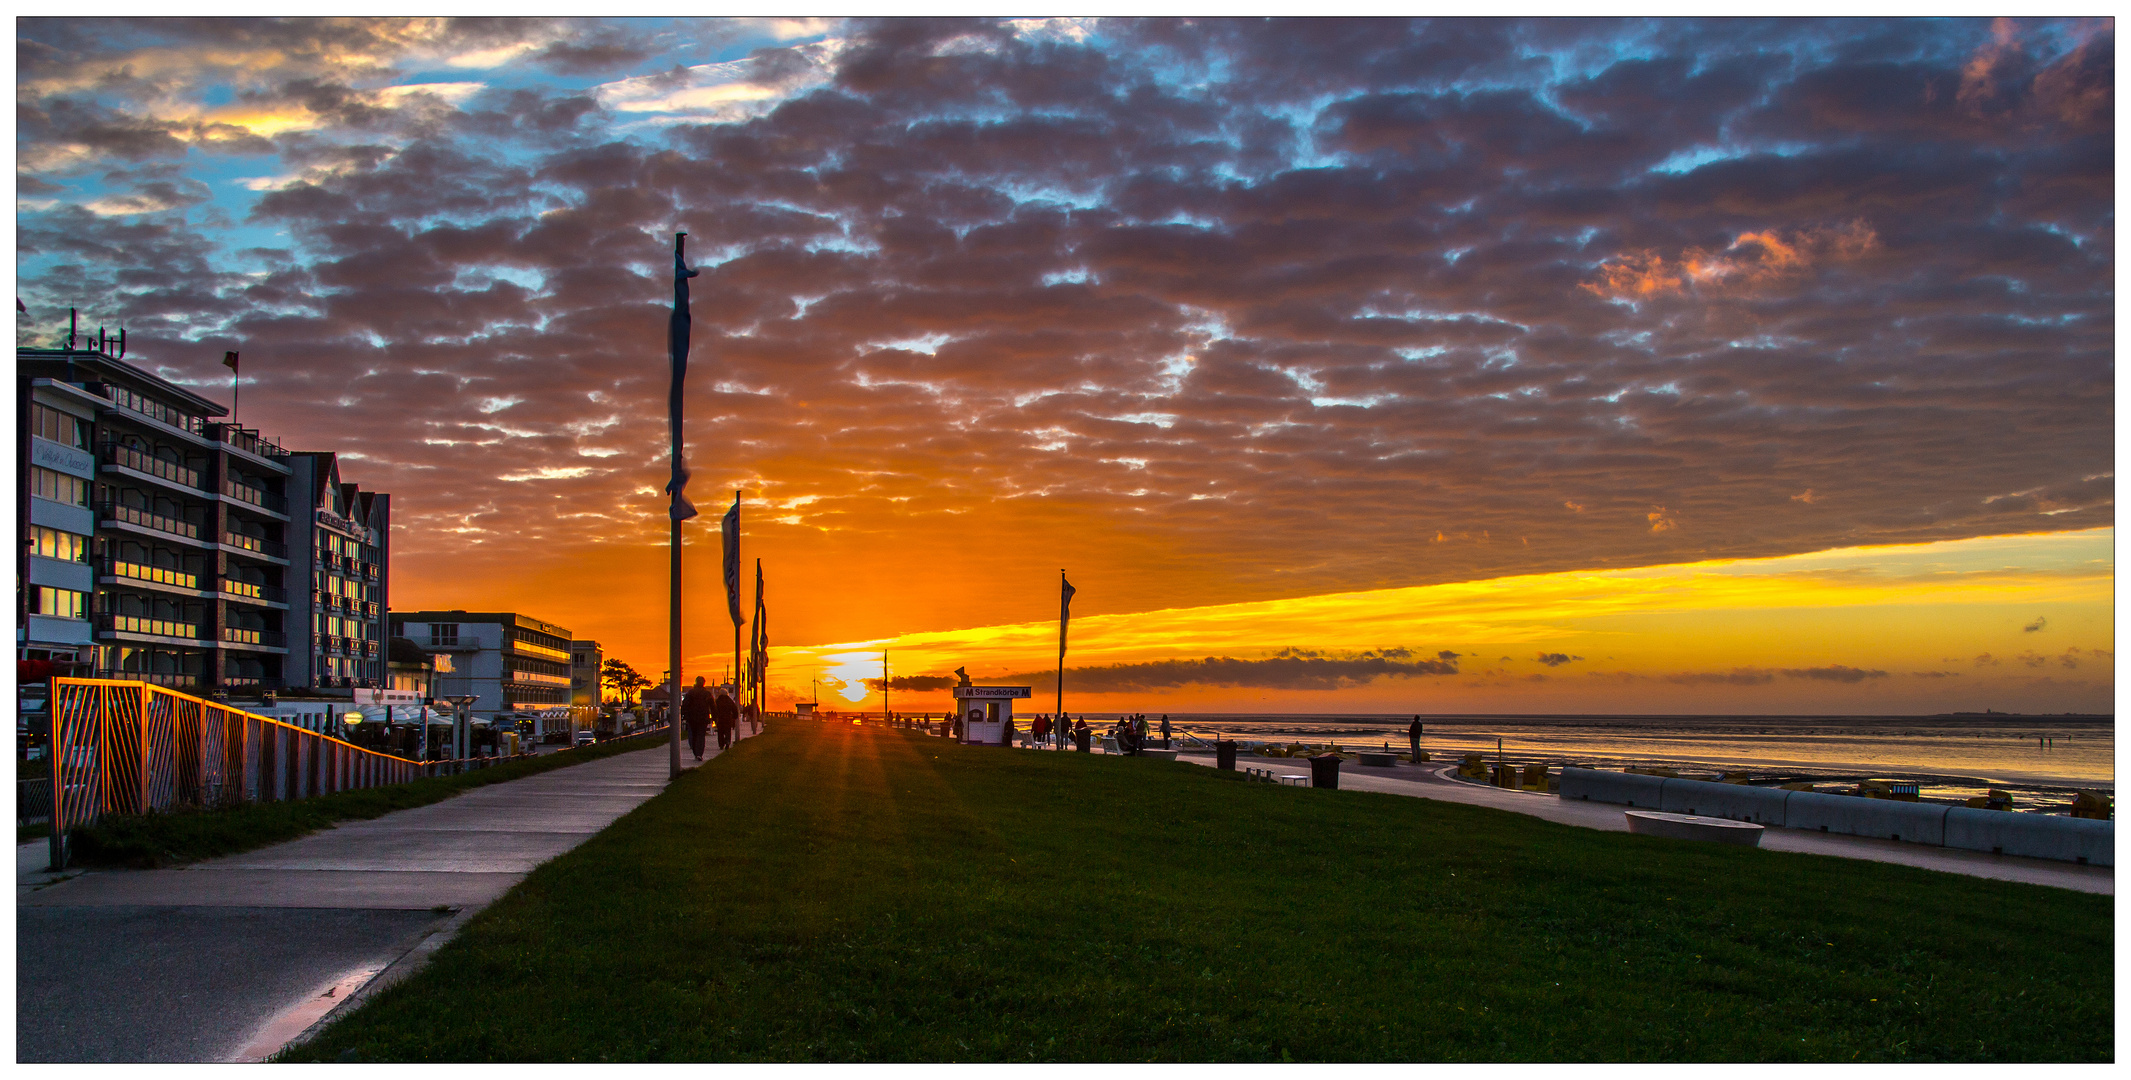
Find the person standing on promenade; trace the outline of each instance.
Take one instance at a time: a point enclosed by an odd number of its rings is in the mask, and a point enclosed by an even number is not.
[[[1411,750],[1411,759],[1415,764],[1420,762],[1420,742],[1424,729],[1419,715],[1415,715],[1409,729],[1409,738]]]
[[[705,749],[705,730],[710,721],[713,709],[712,695],[705,685],[705,677],[698,676],[693,687],[684,692],[682,704],[682,712],[688,732],[690,746],[696,760],[701,762]]]
[[[717,694],[713,707],[713,714],[717,732],[718,746],[721,751],[729,748],[735,739],[739,715],[738,707],[732,698],[721,689]]]
[[[1163,749],[1172,749],[1172,730],[1168,714],[1163,714],[1160,721],[1160,727]]]
[[[1048,719],[1044,714],[1037,714],[1031,722],[1031,733],[1039,748],[1045,743],[1049,732]]]

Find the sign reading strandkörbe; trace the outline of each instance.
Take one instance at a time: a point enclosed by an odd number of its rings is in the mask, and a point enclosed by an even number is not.
[[[958,686],[953,688],[953,696],[958,699],[1005,699],[1009,698],[1024,699],[1032,697],[1030,686]]]

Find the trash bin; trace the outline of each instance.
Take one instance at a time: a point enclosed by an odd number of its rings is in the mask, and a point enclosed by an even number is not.
[[[1093,729],[1075,729],[1074,736],[1078,752],[1087,753],[1091,752],[1091,742],[1093,734]]]
[[[1338,755],[1327,754],[1310,757],[1312,771],[1312,786],[1318,788],[1339,789],[1338,776],[1341,759]]]
[[[1236,767],[1237,743],[1232,740],[1221,740],[1216,743],[1217,759],[1217,769],[1225,771],[1234,771]]]

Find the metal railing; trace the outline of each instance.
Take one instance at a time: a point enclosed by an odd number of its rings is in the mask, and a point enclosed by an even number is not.
[[[182,638],[199,638],[199,624],[172,620],[106,612],[96,614],[97,629],[107,632],[121,632]]]
[[[137,563],[121,559],[106,557],[101,563],[101,572],[106,575],[197,590],[199,588],[197,575],[177,569]]]
[[[271,557],[286,559],[288,550],[284,544],[262,538],[234,532],[225,531],[220,535],[224,544],[263,554]]]
[[[99,513],[105,518],[191,539],[199,539],[199,527],[191,522],[155,514],[139,508],[108,502],[99,504]]]
[[[220,586],[222,592],[227,595],[275,603],[286,603],[286,593],[282,588],[231,579],[224,579]]]
[[[263,489],[228,480],[223,482],[223,494],[249,504],[278,513],[286,514],[287,502],[284,497]]]
[[[369,750],[272,719],[142,682],[57,678],[51,680],[53,867],[64,868],[67,858],[66,833],[108,815],[227,806],[245,802],[298,799],[343,790],[407,782],[423,774],[419,763]]]
[[[286,640],[283,632],[232,626],[224,626],[220,632],[220,640],[227,642],[275,647],[285,647]]]
[[[271,440],[261,437],[257,433],[228,424],[211,424],[212,437],[226,444],[265,458],[275,459],[288,457],[290,452]]]
[[[135,448],[115,443],[105,443],[101,446],[103,461],[150,475],[196,490],[200,488],[200,475],[197,470],[156,457]]]

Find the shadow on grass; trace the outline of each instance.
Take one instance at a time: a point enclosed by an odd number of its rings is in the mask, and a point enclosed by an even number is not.
[[[425,969],[287,1056],[316,1061],[1050,1061],[1691,1061],[2108,1060],[2112,1053],[2112,898],[1884,864],[1583,830],[1496,810],[1392,795],[1257,785],[1200,767],[1140,759],[967,747],[899,732],[787,722],[689,774],[585,844],[548,864],[479,917]],[[464,1001],[539,1001],[537,1023],[517,1009],[459,1009]]]

